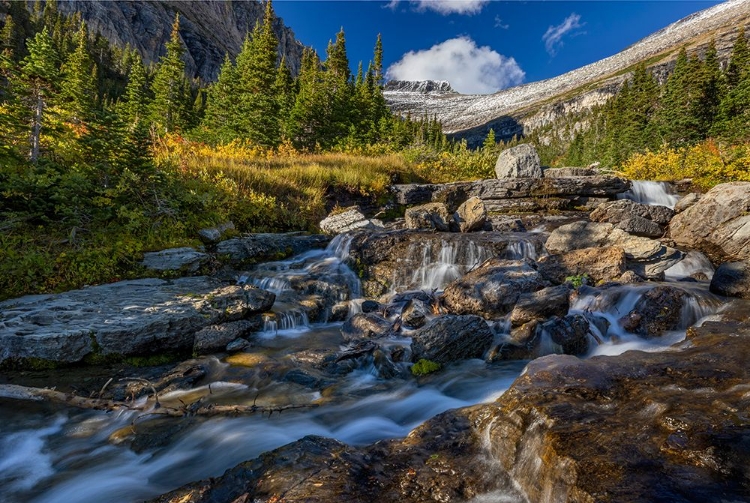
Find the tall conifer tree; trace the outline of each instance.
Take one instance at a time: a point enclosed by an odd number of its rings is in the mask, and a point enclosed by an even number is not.
[[[185,94],[185,64],[182,58],[185,50],[179,35],[179,14],[177,14],[174,21],[170,39],[166,46],[166,53],[160,60],[154,78],[152,86],[154,97],[151,107],[150,117],[157,134],[162,134],[180,130],[186,123],[186,111],[188,98]]]

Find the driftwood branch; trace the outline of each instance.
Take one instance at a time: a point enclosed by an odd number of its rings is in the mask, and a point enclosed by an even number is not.
[[[179,407],[169,407],[159,403],[153,404],[147,403],[139,406],[129,403],[119,401],[82,397],[74,394],[61,392],[53,389],[29,387],[11,384],[2,384],[0,388],[0,398],[38,402],[45,401],[78,408],[110,411],[121,410],[131,410],[144,412],[143,416],[162,416],[173,417],[235,415],[268,414],[279,413],[285,410],[317,407],[317,404],[293,404],[281,406],[259,406],[254,403],[250,405],[219,405],[202,402],[202,399],[190,404],[184,404]]]

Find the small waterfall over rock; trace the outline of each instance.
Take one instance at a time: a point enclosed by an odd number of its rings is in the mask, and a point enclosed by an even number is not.
[[[423,290],[441,290],[449,283],[459,278],[471,269],[475,268],[492,256],[491,252],[484,247],[471,241],[457,241],[449,242],[442,239],[439,244],[429,240],[423,244],[414,244],[409,247],[407,260],[413,263],[419,264],[411,275],[405,274],[401,277],[394,277],[392,284],[392,292],[414,289]],[[398,270],[393,274],[401,275]]]
[[[517,260],[528,259],[535,260],[539,257],[535,245],[531,241],[524,239],[519,240],[509,244],[504,254],[504,258],[511,260]]]
[[[714,273],[714,268],[709,259],[702,253],[695,251],[689,251],[681,261],[665,271],[665,278],[668,280],[678,280],[686,278],[691,278],[705,280],[711,280]]]
[[[631,190],[621,195],[621,198],[631,199],[639,203],[651,205],[659,205],[674,208],[679,198],[677,195],[673,194],[671,186],[665,182],[645,181],[633,180]]]

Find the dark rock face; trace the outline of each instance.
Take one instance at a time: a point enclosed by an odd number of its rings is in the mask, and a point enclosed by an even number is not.
[[[206,354],[217,350],[221,351],[228,347],[228,345],[239,338],[244,337],[250,333],[261,329],[262,325],[259,318],[252,320],[242,320],[206,327],[196,332],[194,342],[193,350],[194,354]]]
[[[690,206],[675,217],[670,224],[669,235],[677,245],[701,251],[714,262],[731,261],[738,261],[750,259],[750,197],[750,182],[733,182],[716,186],[701,197],[699,201]]]
[[[408,302],[404,307],[401,315],[404,325],[411,328],[420,328],[425,325],[427,318],[431,313],[430,305],[426,302],[415,298],[408,301]]]
[[[587,353],[589,349],[589,321],[582,315],[576,314],[558,318],[554,318],[546,322],[541,325],[541,330],[547,333],[555,344],[561,346],[564,354],[573,355],[583,355]]]
[[[92,32],[98,32],[122,49],[127,44],[139,51],[146,65],[156,63],[165,50],[164,46],[169,39],[176,12],[180,14],[180,35],[187,48],[186,67],[189,74],[207,81],[215,80],[226,53],[233,57],[239,53],[246,33],[251,32],[257,22],[263,19],[264,5],[257,1],[224,2],[145,1],[141,0],[95,2],[79,0],[58,1],[58,8],[61,12],[69,14],[79,11]],[[296,40],[290,28],[284,26],[282,19],[277,19],[274,25],[274,31],[279,40],[279,55],[283,56],[295,76],[299,71],[304,46]]]
[[[313,249],[323,248],[329,243],[329,238],[321,235],[310,235],[299,233],[282,234],[264,233],[259,233],[223,241],[217,244],[216,253],[233,265],[237,266],[271,260],[278,260]]]
[[[686,295],[684,291],[668,286],[659,286],[645,292],[632,311],[619,320],[625,330],[648,338],[661,336],[666,331],[676,329],[680,323],[684,299]]]
[[[563,316],[568,312],[569,306],[569,297],[570,289],[564,285],[545,288],[536,292],[525,293],[521,295],[511,313],[511,322],[513,326],[519,326],[534,320],[542,320],[554,316]]]
[[[674,215],[674,210],[664,206],[642,204],[628,199],[623,199],[602,204],[591,213],[590,217],[592,221],[601,222],[608,222],[613,224],[617,224],[627,219],[637,217],[652,221],[660,225],[667,225]]]
[[[739,262],[729,262],[721,264],[715,272],[710,284],[710,288],[711,292],[728,297],[750,298],[750,261],[743,261]]]
[[[493,335],[488,325],[481,317],[469,315],[465,316],[445,315],[434,320],[430,323],[412,334],[412,348],[413,361],[417,361],[422,358],[443,364],[470,358],[481,358],[491,345],[493,339]]]
[[[446,287],[443,297],[444,304],[452,313],[461,314],[476,314],[488,319],[501,317],[511,311],[522,294],[539,290],[547,285],[538,272],[525,261],[517,261],[492,259]]]

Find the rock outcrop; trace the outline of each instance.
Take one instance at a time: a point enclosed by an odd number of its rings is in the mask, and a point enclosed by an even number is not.
[[[750,259],[750,196],[750,182],[733,182],[716,186],[703,195],[700,200],[682,211],[673,218],[669,228],[669,235],[677,245],[701,251],[716,263],[727,261],[740,261]]]
[[[148,252],[144,254],[144,258],[141,265],[148,269],[162,272],[166,271],[192,273],[197,273],[202,265],[206,264],[210,259],[209,255],[189,247],[182,247],[163,250],[158,252]]]
[[[407,229],[425,229],[443,232],[449,231],[450,215],[445,205],[441,203],[429,203],[422,205],[413,207],[406,210],[405,215],[405,224]]]
[[[51,295],[27,296],[0,303],[0,364],[13,364],[26,361],[42,361],[60,363],[76,363],[88,356],[95,357],[142,355],[162,352],[191,350],[194,345],[195,333],[208,326],[244,319],[253,314],[267,311],[274,304],[275,294],[250,286],[228,286],[217,280],[206,277],[192,277],[167,281],[156,279],[147,279],[124,281]]]
[[[215,252],[222,259],[235,266],[240,266],[272,260],[280,260],[313,249],[325,248],[330,239],[321,235],[311,235],[303,233],[276,234],[272,233],[257,233],[222,241],[216,245]]]
[[[122,48],[128,45],[138,51],[147,65],[156,63],[165,51],[165,44],[169,39],[176,12],[180,14],[180,36],[187,49],[186,68],[188,73],[207,82],[215,80],[226,54],[235,57],[240,51],[245,37],[263,17],[264,7],[262,3],[254,1],[230,2],[187,2],[176,0],[149,1],[141,0],[94,2],[82,0],[69,0],[57,2],[58,9],[67,15],[78,11],[92,32],[98,32],[112,43]],[[294,75],[298,74],[304,47],[295,37],[293,32],[278,18],[274,24],[274,31],[279,41],[279,54],[284,57]]]
[[[324,234],[331,235],[335,235],[353,231],[369,229],[369,230],[382,229],[382,222],[368,219],[361,211],[359,207],[352,207],[343,211],[332,213],[320,222],[319,227]]]
[[[482,358],[484,354],[490,347],[493,340],[493,334],[485,320],[478,316],[464,316],[446,315],[435,319],[427,325],[411,334],[412,340],[411,348],[414,361],[425,359],[443,364],[470,358]]]
[[[734,297],[750,299],[750,260],[737,262],[727,262],[720,265],[716,270],[711,280],[710,287],[711,292],[728,297]]]

